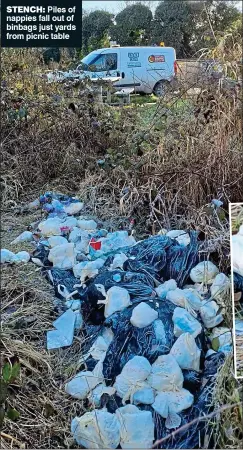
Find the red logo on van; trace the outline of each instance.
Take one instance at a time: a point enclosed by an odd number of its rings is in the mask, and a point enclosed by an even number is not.
[[[164,55],[151,55],[148,57],[148,61],[151,63],[161,62],[165,62],[165,60]]]

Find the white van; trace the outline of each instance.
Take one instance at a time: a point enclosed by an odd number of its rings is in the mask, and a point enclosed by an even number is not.
[[[121,79],[113,84],[118,88],[134,88],[135,92],[152,94],[152,92],[159,96],[163,95],[165,85],[173,79],[176,73],[176,56],[175,49],[170,47],[124,47],[114,46],[114,47],[99,49],[92,52],[82,59],[81,63],[77,66],[77,71],[82,71],[83,75],[92,78],[119,77]]]

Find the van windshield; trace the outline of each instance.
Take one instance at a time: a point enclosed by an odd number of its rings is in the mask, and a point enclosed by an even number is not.
[[[80,70],[87,71],[89,70],[89,66],[93,63],[94,59],[95,61],[99,55],[100,54],[96,54],[92,53],[84,57],[81,62],[78,66],[77,69]]]
[[[108,73],[111,70],[117,70],[117,53],[102,53],[100,54],[95,54],[89,55],[83,59],[81,63],[78,67],[77,69],[79,70],[97,72],[104,72],[104,71]]]

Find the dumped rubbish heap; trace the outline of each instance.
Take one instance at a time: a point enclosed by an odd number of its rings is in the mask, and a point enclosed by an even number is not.
[[[32,230],[21,234],[15,242],[33,241],[35,248],[31,255],[26,252],[13,253],[6,249],[1,250],[1,263],[31,263],[41,267],[44,276],[52,283],[55,293],[55,306],[61,315],[53,324],[53,330],[47,331],[47,350],[53,350],[72,345],[76,335],[81,332],[85,337],[82,355],[77,363],[77,374],[66,381],[65,392],[72,398],[86,402],[88,411],[80,417],[73,418],[71,425],[72,434],[77,443],[84,448],[157,448],[199,448],[204,438],[206,422],[201,420],[189,425],[193,420],[212,412],[212,398],[218,370],[224,362],[226,355],[232,351],[231,332],[225,326],[222,298],[230,289],[230,280],[210,261],[200,261],[200,243],[196,232],[174,230],[153,236],[137,242],[131,232],[125,230],[110,232],[102,227],[101,223],[82,215],[85,205],[77,199],[60,194],[47,193],[28,205],[32,209],[41,208],[46,214],[45,220],[32,224]],[[170,433],[186,424],[173,439]]]

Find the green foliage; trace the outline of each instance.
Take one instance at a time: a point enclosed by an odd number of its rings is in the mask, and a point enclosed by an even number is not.
[[[156,43],[164,41],[165,45],[175,47],[178,58],[189,57],[199,50],[206,47],[210,49],[214,47],[217,42],[217,36],[219,36],[238,19],[242,16],[235,6],[234,2],[222,0],[221,1],[209,0],[202,2],[181,1],[165,0],[159,4],[155,12],[155,20],[152,32],[152,40]]]
[[[13,408],[9,408],[7,411],[7,416],[10,420],[14,421],[19,418],[20,414],[17,410]]]
[[[13,366],[12,364],[8,362],[4,364],[2,371],[2,377],[4,381],[4,382],[8,384],[12,382],[19,376],[20,372],[20,364],[15,362]]]
[[[152,14],[151,10],[146,6],[140,3],[128,6],[123,10],[116,16],[116,25],[113,26],[111,30],[111,35],[112,39],[117,41],[122,46],[137,45],[145,43],[150,37]]]
[[[113,15],[108,12],[104,11],[97,10],[83,17],[82,28],[83,47],[84,51],[89,52],[98,48],[102,47],[103,41],[106,38],[110,28],[112,25],[112,21]]]
[[[242,15],[235,6],[235,2],[222,0],[206,0],[202,5],[201,11],[200,9],[195,13],[196,21],[195,40],[193,47],[194,51],[200,50],[201,48],[206,47],[210,49],[214,48],[219,42],[222,38],[226,32],[237,20],[241,21]]]
[[[16,409],[7,407],[8,390],[8,386],[12,383],[19,377],[20,373],[20,365],[18,361],[13,364],[9,361],[4,364],[2,368],[2,372],[0,378],[0,428],[2,425],[6,415],[10,420],[14,421],[19,418],[19,413]]]
[[[183,57],[188,56],[191,52],[191,38],[194,27],[195,17],[189,3],[185,1],[179,1],[165,0],[158,5],[155,12],[155,20],[152,35],[152,41],[158,44],[162,41],[164,42],[166,46],[171,46],[176,49],[177,57]]]
[[[61,57],[61,53],[59,48],[46,48],[43,53],[43,57],[45,64],[47,64],[51,62],[51,61],[56,62],[60,62]]]

